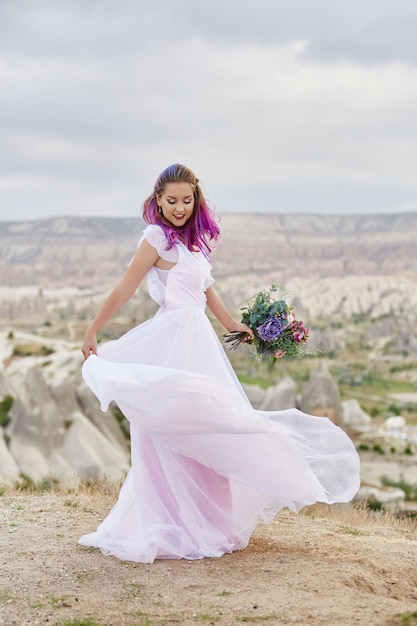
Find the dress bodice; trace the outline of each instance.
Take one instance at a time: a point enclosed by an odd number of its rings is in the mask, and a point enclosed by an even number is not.
[[[169,257],[168,261],[176,257],[176,263],[170,270],[161,270],[155,266],[150,269],[147,275],[149,294],[155,302],[165,309],[205,309],[206,301],[205,291],[214,281],[211,275],[211,265],[206,256],[201,252],[192,252],[182,243],[175,244],[175,250],[171,249],[168,256],[162,245],[166,246],[166,240],[162,230],[157,226],[147,226],[144,232],[144,238],[157,249],[159,255],[163,258]]]

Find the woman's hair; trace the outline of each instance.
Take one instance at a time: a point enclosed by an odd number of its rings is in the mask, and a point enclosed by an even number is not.
[[[214,212],[208,205],[204,197],[197,178],[190,169],[180,164],[173,164],[165,169],[159,176],[154,186],[154,191],[145,201],[143,207],[143,219],[150,224],[156,224],[162,227],[167,237],[169,250],[176,242],[182,241],[191,250],[200,250],[207,254],[211,253],[211,248],[209,244],[211,240],[217,241],[220,236],[220,230],[217,224],[218,220]],[[166,223],[158,209],[157,197],[164,192],[167,184],[172,183],[184,183],[190,183],[194,191],[194,206],[192,215],[180,230]]]

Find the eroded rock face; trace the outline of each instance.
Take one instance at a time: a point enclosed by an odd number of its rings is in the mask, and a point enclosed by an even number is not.
[[[0,428],[0,483],[5,484],[12,484],[19,478],[20,472],[19,468],[12,455],[8,447],[4,438],[4,433],[2,428]]]
[[[51,475],[50,467],[46,457],[39,448],[22,439],[18,437],[11,439],[9,449],[19,467],[20,473],[28,477],[35,482],[39,481],[43,478]]]
[[[52,394],[50,389],[45,380],[40,365],[35,365],[26,374],[19,388],[19,398],[20,402],[13,406],[11,413],[12,420],[8,432],[14,443],[18,441],[22,444],[34,446],[46,459],[52,449],[59,447],[63,444],[65,433],[65,418]]]
[[[247,396],[250,402],[255,409],[258,409],[263,402],[265,398],[265,392],[259,385],[245,384],[242,385]]]
[[[55,478],[64,483],[75,484],[83,479],[106,478],[119,481],[129,470],[129,445],[111,411],[102,414],[98,403],[89,389],[82,383],[79,368],[79,356],[65,354],[65,359],[58,356],[56,363],[45,360],[28,366],[28,361],[19,369],[18,364],[12,368],[13,384],[11,383],[5,370],[0,370],[0,399],[7,395],[13,396],[13,405],[9,413],[10,422],[6,429],[0,428],[0,483],[14,483],[23,473],[35,482],[47,477]]]
[[[0,428],[0,482],[6,484],[13,483],[19,476],[22,471],[17,460],[17,456],[13,452],[12,448],[7,445],[6,440],[12,442],[11,438],[10,425],[9,428]],[[7,377],[4,370],[0,370],[0,400],[10,395],[13,399],[13,405],[9,413],[9,417],[12,424],[15,419],[22,419],[23,424],[29,417],[28,412],[20,399],[16,390]]]
[[[343,427],[348,431],[354,433],[365,433],[370,430],[372,418],[361,407],[359,403],[356,399],[351,399],[342,403],[343,408],[342,423]]]
[[[10,383],[3,369],[0,369],[0,396],[1,398],[5,396],[7,394],[13,395],[13,391],[14,391],[13,387]]]
[[[321,416],[329,418],[332,422],[338,425],[343,425],[343,411],[339,391],[335,381],[322,363],[321,363],[315,372],[314,371],[304,388],[301,398],[300,405],[300,409],[304,412],[316,416]]]
[[[95,427],[87,417],[79,411],[72,416],[72,423],[67,432],[64,444],[61,451],[63,459],[82,477],[88,479],[99,477],[105,477],[111,480],[119,480],[123,478],[129,469],[128,456],[118,445],[111,442]]]
[[[267,390],[263,401],[260,407],[261,410],[269,410],[274,411],[283,410],[296,407],[296,385],[292,378],[288,376],[284,376],[276,386],[271,387]]]
[[[126,436],[123,432],[112,413],[112,408],[104,414],[101,410],[99,402],[85,383],[81,383],[76,390],[76,396],[78,403],[78,407],[82,412],[109,441],[118,446],[127,453],[129,448]],[[129,432],[129,423],[126,419],[124,423],[125,432]]]

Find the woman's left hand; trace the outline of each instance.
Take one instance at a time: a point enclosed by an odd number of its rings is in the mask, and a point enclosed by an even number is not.
[[[230,329],[229,328],[229,332],[245,332],[249,335],[248,336],[244,341],[250,341],[253,339],[254,335],[253,331],[247,325],[240,323],[235,323],[234,327]]]

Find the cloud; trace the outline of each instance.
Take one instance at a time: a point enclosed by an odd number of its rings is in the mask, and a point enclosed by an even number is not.
[[[184,162],[195,170],[219,210],[328,212],[379,211],[415,208],[417,186],[413,170],[416,153],[417,68],[411,60],[369,61],[352,56],[317,54],[319,15],[330,3],[318,2],[315,28],[307,29],[305,16],[300,18],[299,38],[285,39],[285,24],[276,27],[282,38],[273,39],[270,23],[278,18],[284,4],[262,1],[252,19],[252,37],[244,36],[251,23],[246,4],[238,15],[231,37],[222,34],[232,22],[234,2],[223,4],[221,26],[206,22],[206,5],[183,0],[167,9],[159,0],[149,6],[124,0],[120,4],[68,2],[53,3],[19,3],[20,10],[7,9],[6,20],[0,20],[4,35],[0,60],[1,100],[0,197],[1,219],[69,213],[96,214],[135,214],[161,169],[172,162]],[[296,2],[286,14],[287,33],[297,31],[292,27]],[[390,2],[381,2],[383,19],[388,19]],[[220,16],[217,0],[211,7]]]
[[[0,40],[2,49],[9,52],[45,56],[55,55],[83,58],[100,54],[103,58],[137,52],[144,41],[152,41],[156,47],[162,41],[178,41],[193,37],[225,42],[237,42],[282,43],[290,40],[311,39],[310,55],[317,58],[334,59],[348,58],[357,61],[375,63],[396,60],[417,60],[417,8],[414,0],[351,0],[347,2],[336,0],[257,0],[256,4],[237,0],[213,0],[206,2],[191,0],[178,0],[174,3],[163,0],[88,0],[20,0],[14,3],[3,0],[1,4]]]

